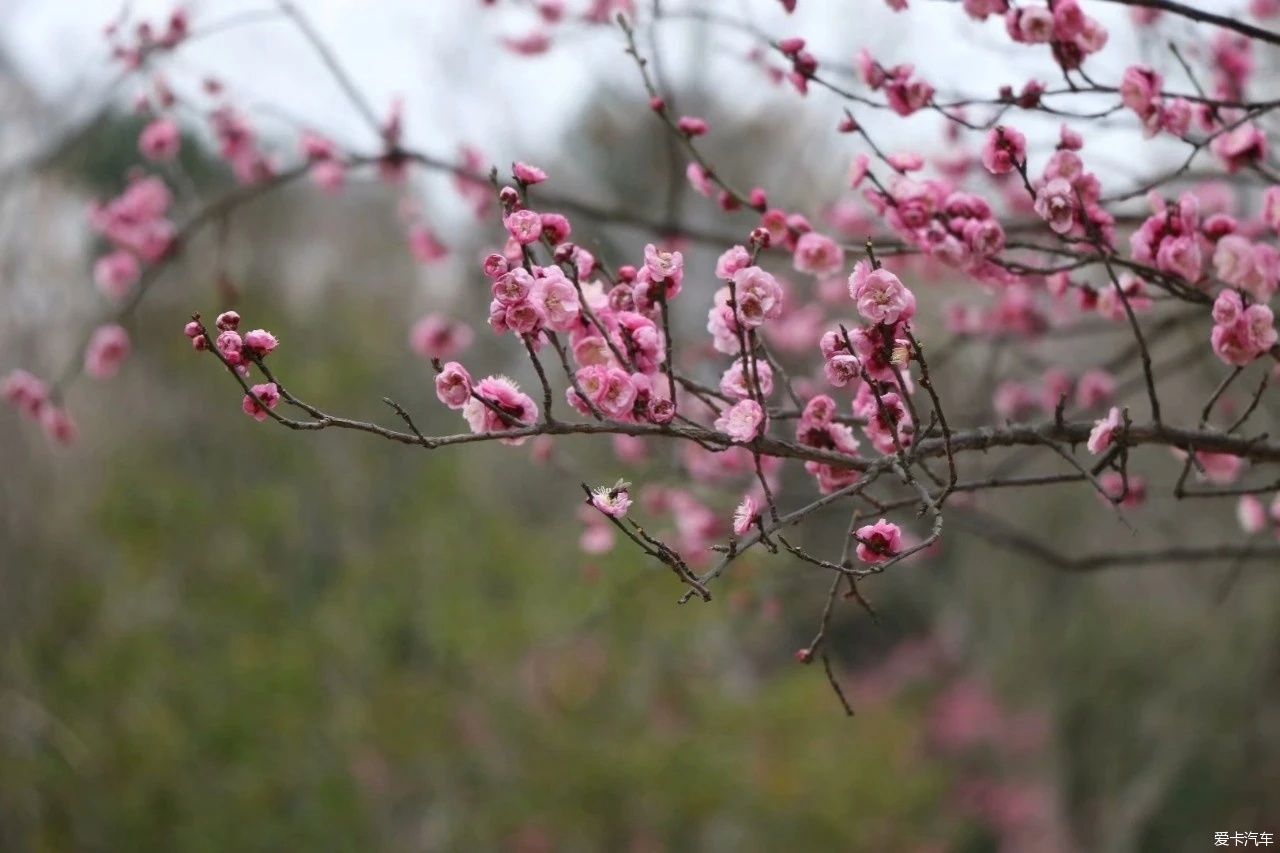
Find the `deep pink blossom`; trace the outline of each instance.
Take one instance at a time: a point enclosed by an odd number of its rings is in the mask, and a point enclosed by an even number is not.
[[[36,376],[25,370],[16,369],[7,374],[0,384],[0,395],[27,417],[36,418],[49,399],[49,393],[46,384]]]
[[[982,162],[985,168],[994,175],[1007,174],[1026,161],[1026,138],[1021,132],[1013,128],[1001,125],[994,128],[987,135],[982,152]]]
[[[858,528],[854,534],[857,541],[856,555],[863,563],[878,564],[887,561],[900,553],[902,549],[902,532],[899,526],[882,518],[875,523]]]
[[[260,422],[265,421],[268,416],[267,411],[275,409],[279,403],[280,395],[277,385],[273,383],[254,384],[251,388],[252,394],[246,394],[242,401],[242,411]]]

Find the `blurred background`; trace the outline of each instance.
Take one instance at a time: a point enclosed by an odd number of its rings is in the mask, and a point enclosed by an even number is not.
[[[488,293],[475,264],[499,236],[493,220],[477,222],[443,176],[416,177],[410,193],[450,249],[447,259],[424,266],[407,250],[400,194],[360,175],[334,200],[301,183],[246,206],[195,242],[128,321],[136,353],[114,381],[77,380],[67,397],[83,433],[75,447],[56,449],[7,407],[0,422],[0,850],[511,850],[1190,851],[1210,848],[1214,831],[1280,831],[1280,592],[1271,566],[1162,566],[1070,575],[955,532],[930,559],[909,562],[867,587],[880,618],[841,604],[829,648],[857,716],[847,719],[818,668],[798,665],[792,654],[811,640],[829,583],[819,571],[778,557],[736,563],[710,604],[675,605],[680,590],[667,571],[626,547],[584,555],[578,480],[673,484],[683,476],[672,448],[648,447],[638,469],[623,470],[608,441],[579,440],[542,453],[479,445],[430,454],[353,434],[295,434],[244,418],[236,391],[177,334],[188,315],[233,307],[283,340],[276,367],[292,388],[331,411],[391,423],[380,397],[399,399],[431,433],[461,428],[433,399],[430,367],[407,346],[412,321],[428,311],[482,319]],[[447,158],[469,144],[494,163],[520,159],[546,168],[558,192],[726,237],[686,247],[688,268],[704,272],[750,222],[721,216],[687,190],[612,27],[567,27],[546,56],[514,57],[500,43],[532,31],[533,13],[459,0],[432,3],[300,2],[373,104],[404,96],[408,140]],[[97,246],[83,216],[89,201],[115,195],[138,160],[130,86],[110,63],[99,32],[121,10],[90,0],[8,0],[0,5],[0,365],[59,375],[108,306],[90,282]],[[774,204],[814,212],[842,201],[849,150],[830,130],[836,116],[765,84],[730,33],[694,20],[644,34],[681,109],[712,121],[709,149],[724,172],[773,188]],[[179,93],[215,72],[286,158],[298,127],[318,128],[360,151],[377,148],[305,42],[264,3],[191,3],[196,24],[243,19],[177,53],[164,72]],[[952,8],[905,20],[868,1],[853,20],[818,2],[787,23],[825,54],[850,57],[859,46],[942,69],[980,47],[997,58],[974,70],[977,91],[1037,72]],[[971,508],[1020,522],[1045,540],[1108,548],[1161,541],[1173,531],[1232,529],[1231,506],[1180,508],[1156,496],[1126,531],[1094,496],[1068,491],[987,499]],[[179,211],[188,213],[233,185],[195,124],[184,145]],[[575,240],[613,262],[634,261],[652,232],[574,217]],[[535,382],[516,354],[479,325],[467,362]],[[1114,32],[1097,75],[1110,80],[1141,50],[1121,15],[1098,11]],[[924,115],[904,123],[895,147],[948,154],[936,122]],[[947,369],[969,377],[1015,356],[983,351],[959,353]],[[1173,405],[1191,412],[1217,378],[1189,372]],[[937,328],[952,288],[940,281],[922,304],[923,325]],[[777,33],[781,17],[772,3],[724,3]],[[802,536],[818,550],[844,532],[839,512]],[[806,477],[786,475],[781,498],[797,505],[813,494]],[[711,298],[708,281],[683,322],[696,334]],[[722,529],[739,492],[707,500]],[[1088,359],[1090,343],[1075,343],[1045,361]],[[1167,354],[1202,338],[1202,328],[1161,342]],[[137,2],[130,14],[163,16],[166,4]]]

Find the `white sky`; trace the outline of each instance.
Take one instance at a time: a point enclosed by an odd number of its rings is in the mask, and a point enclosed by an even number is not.
[[[379,112],[398,94],[405,98],[407,139],[415,147],[450,156],[462,141],[474,142],[496,162],[530,160],[563,145],[558,128],[594,90],[593,81],[601,76],[640,92],[636,71],[621,51],[621,35],[615,27],[564,26],[551,55],[531,60],[511,55],[497,43],[502,35],[523,35],[535,27],[533,14],[522,8],[485,9],[478,0],[296,0]],[[748,20],[776,35],[804,35],[816,55],[848,62],[862,46],[886,64],[910,60],[942,92],[993,95],[1001,82],[1020,84],[1033,75],[1052,83],[1060,79],[1044,48],[1010,45],[997,18],[978,25],[965,17],[957,4],[913,0],[909,12],[895,15],[879,0],[801,0],[797,14],[787,17],[776,0],[663,0],[664,10],[707,8]],[[368,151],[375,147],[369,132],[303,38],[284,19],[261,21],[221,32],[185,46],[164,65],[175,90],[191,92],[204,75],[216,74],[265,131],[271,129],[269,113],[286,114]],[[122,0],[0,0],[0,46],[48,98],[57,104],[90,106],[116,71],[108,60],[101,27],[119,13]],[[668,21],[659,29],[667,70],[676,81],[696,73],[748,113],[763,112],[792,93],[771,87],[741,61],[745,37],[719,28],[709,35],[711,50],[701,49],[691,23]],[[1111,43],[1087,66],[1096,80],[1117,83],[1126,63],[1140,56],[1125,7],[1086,0],[1086,9],[1111,29]],[[908,121],[858,114],[870,127],[889,119],[889,150],[928,149],[939,144],[937,116],[920,116]],[[195,30],[251,12],[273,9],[273,0],[188,0]],[[163,19],[173,0],[131,0],[133,18]],[[828,96],[812,96],[824,126],[834,125],[840,106]],[[1162,25],[1169,37],[1212,32],[1173,18]],[[1200,2],[1217,10],[1243,9],[1245,2]],[[519,7],[517,0],[500,0],[500,7]],[[581,8],[586,0],[568,0],[571,8]],[[1044,135],[1056,132],[1056,123],[1044,127]]]

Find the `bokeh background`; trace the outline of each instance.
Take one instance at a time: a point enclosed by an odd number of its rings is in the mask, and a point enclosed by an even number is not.
[[[837,609],[830,649],[857,716],[846,719],[820,671],[792,658],[811,639],[828,584],[820,572],[781,558],[736,564],[712,604],[679,606],[670,574],[624,547],[596,557],[580,551],[579,479],[610,483],[621,471],[607,442],[574,441],[539,463],[525,450],[478,446],[428,454],[357,435],[291,433],[243,417],[237,393],[177,333],[187,315],[232,306],[285,341],[276,366],[292,387],[332,411],[385,420],[384,394],[402,401],[429,431],[456,431],[455,416],[435,405],[430,368],[406,346],[412,320],[429,310],[480,319],[488,296],[474,264],[497,235],[493,222],[474,222],[443,177],[422,175],[411,192],[451,248],[446,261],[424,267],[406,249],[397,193],[360,177],[335,201],[302,183],[246,207],[189,249],[129,322],[137,353],[113,382],[78,381],[68,396],[83,438],[58,451],[7,408],[0,424],[0,850],[541,850],[1172,851],[1209,849],[1214,830],[1280,830],[1280,597],[1273,566],[1158,566],[1071,576],[955,532],[942,549],[869,585],[879,620],[852,606]],[[558,191],[732,237],[743,229],[688,194],[612,28],[569,28],[549,56],[516,59],[498,44],[531,28],[527,10],[481,10],[479,2],[300,2],[374,104],[405,96],[409,140],[448,157],[469,143],[500,164],[518,158],[546,167]],[[0,363],[57,375],[106,306],[89,280],[96,247],[83,219],[87,202],[114,194],[137,159],[129,88],[110,65],[98,31],[120,9],[89,0],[8,0],[0,9]],[[815,211],[842,198],[848,152],[829,130],[835,116],[763,84],[732,35],[706,24],[669,22],[646,36],[683,111],[705,114],[717,129],[710,151],[726,171],[774,188],[780,205]],[[195,43],[165,70],[179,92],[216,72],[270,136],[313,126],[358,149],[372,142],[303,39],[268,14]],[[790,23],[824,53],[845,56],[875,41],[887,60],[917,58],[930,74],[987,49],[995,59],[963,65],[978,90],[1027,73],[996,37],[946,8],[911,26],[867,1],[852,20],[831,4],[813,3]],[[1180,507],[1156,497],[1126,531],[1092,495],[1073,491],[983,501],[968,524],[996,514],[1053,541],[1109,547],[1158,542],[1174,531],[1231,529],[1231,507]],[[194,124],[184,149],[185,211],[232,185]],[[616,261],[635,258],[651,233],[575,219],[575,240]],[[1141,47],[1117,14],[1098,13],[1114,30],[1099,76],[1114,77]],[[482,333],[467,361],[534,381],[509,348]],[[653,446],[632,480],[661,484],[681,476],[671,449]],[[900,146],[938,154],[948,144],[926,117],[901,124]],[[196,22],[255,16],[271,5],[230,2],[191,4]],[[962,352],[948,369],[968,377],[1018,353]],[[765,27],[777,27],[776,3],[724,3]],[[1188,412],[1217,378],[1191,372],[1179,383]],[[817,549],[839,537],[845,519],[827,517],[804,535]],[[952,289],[943,281],[924,299],[923,322],[937,324]],[[784,479],[783,499],[802,502],[810,486],[797,475]],[[710,269],[716,250],[689,246],[689,269]],[[1041,358],[1087,359],[1087,341]],[[145,17],[167,7],[140,1],[131,10]],[[1134,168],[1105,145],[1096,158]],[[1175,353],[1204,330],[1162,344]],[[689,332],[701,328],[702,306],[685,318]]]

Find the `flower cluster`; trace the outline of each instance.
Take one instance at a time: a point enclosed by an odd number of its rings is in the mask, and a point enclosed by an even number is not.
[[[94,203],[89,210],[89,224],[113,246],[113,250],[99,258],[94,267],[94,278],[100,290],[114,300],[122,299],[137,280],[143,263],[152,264],[164,258],[174,241],[175,229],[166,215],[173,199],[161,178],[152,176],[139,178],[131,182],[119,196],[105,203]]]

